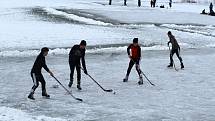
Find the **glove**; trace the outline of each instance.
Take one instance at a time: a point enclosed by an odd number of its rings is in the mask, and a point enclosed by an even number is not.
[[[85,68],[84,72],[87,76],[88,74],[88,73],[86,69]]]
[[[49,73],[51,76],[55,76],[54,75],[50,70]]]

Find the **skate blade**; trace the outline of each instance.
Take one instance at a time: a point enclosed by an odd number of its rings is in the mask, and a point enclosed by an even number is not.
[[[46,99],[50,99],[50,97],[43,96],[42,98]]]

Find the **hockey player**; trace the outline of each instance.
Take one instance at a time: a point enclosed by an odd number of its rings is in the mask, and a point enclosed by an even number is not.
[[[29,95],[28,96],[29,99],[35,100],[34,96],[33,95],[36,89],[39,85],[39,81],[41,83],[42,87],[42,96],[49,98],[51,96],[47,94],[46,87],[46,83],[43,76],[41,72],[42,68],[44,68],[52,77],[53,75],[53,74],[48,68],[46,64],[45,57],[46,55],[47,57],[49,49],[47,47],[43,47],[45,48],[42,48],[40,53],[37,57],[34,63],[33,67],[31,71],[31,76],[34,84]]]
[[[70,72],[71,70],[70,77],[70,81],[68,85],[70,87],[72,86],[73,82],[74,69],[76,68],[77,74],[77,87],[80,91],[82,89],[80,83],[81,85],[81,70],[80,61],[82,61],[82,64],[84,71],[85,74],[89,74],[87,72],[85,61],[86,41],[84,40],[82,40],[79,45],[74,45],[71,50],[69,54],[69,58]]]
[[[143,79],[141,74],[140,67],[139,63],[141,58],[141,49],[139,44],[138,43],[138,38],[134,38],[133,40],[133,44],[130,44],[127,49],[127,53],[129,58],[130,58],[129,67],[128,65],[127,73],[124,79],[123,78],[123,82],[127,82],[128,80],[129,75],[132,68],[134,64],[136,65],[136,69],[139,76],[140,81],[139,79],[138,84],[141,85],[143,84]]]
[[[177,56],[180,61],[181,65],[181,69],[185,68],[184,67],[184,65],[182,61],[183,61],[181,57],[180,56],[180,47],[177,41],[173,35],[172,35],[171,31],[168,31],[167,35],[168,35],[170,41],[167,43],[169,47],[170,42],[172,45],[172,49],[170,51],[170,65],[169,63],[168,67],[173,67],[173,55],[176,53]]]

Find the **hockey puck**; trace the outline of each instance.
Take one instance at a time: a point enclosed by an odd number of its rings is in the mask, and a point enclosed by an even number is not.
[[[58,85],[53,85],[52,87],[54,88],[58,88],[60,86]]]

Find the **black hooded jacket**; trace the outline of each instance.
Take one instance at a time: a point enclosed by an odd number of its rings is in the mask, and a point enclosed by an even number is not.
[[[85,53],[86,49],[82,49],[81,50],[80,45],[74,45],[70,51],[69,56],[69,62],[70,64],[74,64],[75,65],[80,64],[80,59],[82,61],[82,65],[85,70],[86,70],[85,59]]]
[[[32,67],[31,73],[40,74],[41,74],[41,72],[42,66],[48,73],[49,71],[49,70],[46,64],[45,57],[44,58],[43,53],[40,53],[37,57],[34,63],[33,68]]]

